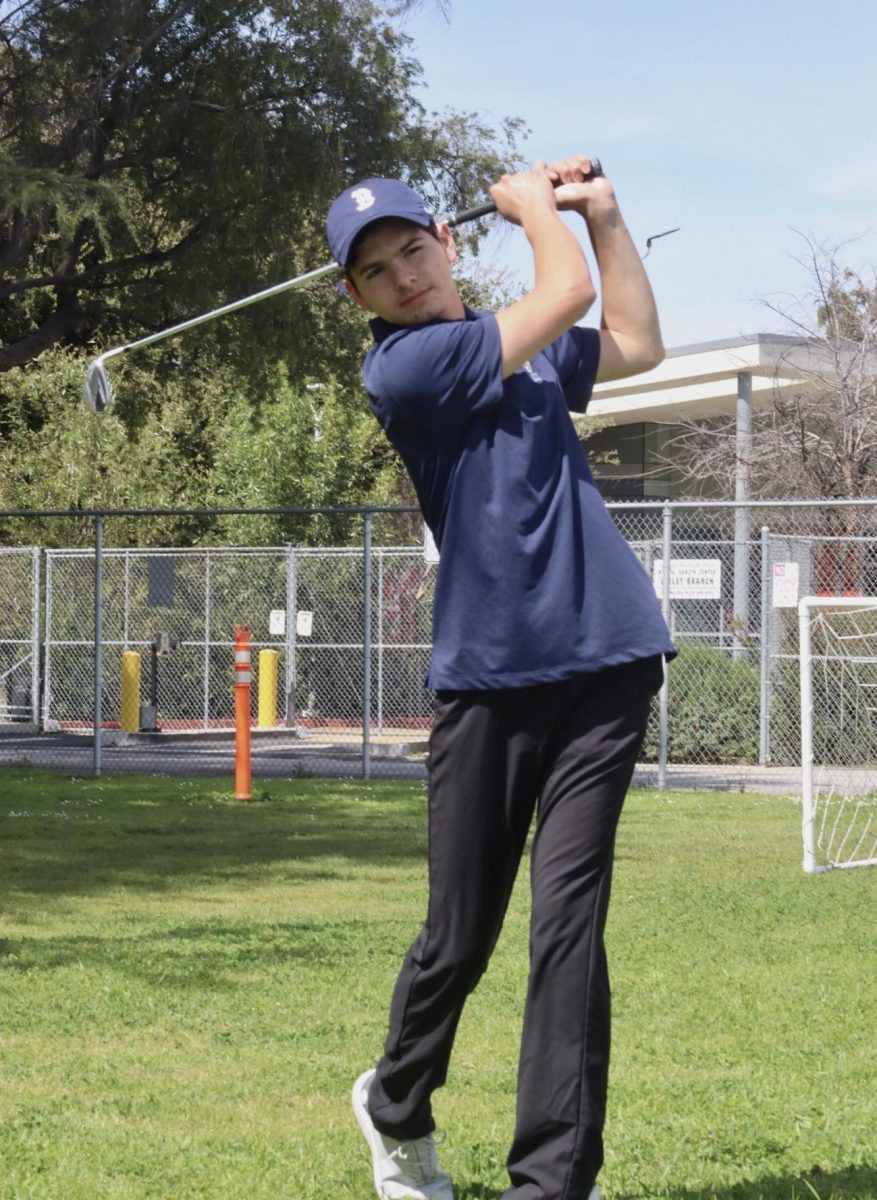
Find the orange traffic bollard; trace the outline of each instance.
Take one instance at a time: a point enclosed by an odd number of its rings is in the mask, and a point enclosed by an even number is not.
[[[236,738],[235,780],[236,800],[247,801],[251,799],[250,711],[251,675],[250,631],[248,626],[237,626],[235,633],[235,716]]]

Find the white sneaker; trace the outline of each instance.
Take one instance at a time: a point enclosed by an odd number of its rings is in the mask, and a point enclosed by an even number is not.
[[[380,1200],[454,1200],[450,1177],[438,1167],[433,1135],[402,1142],[378,1131],[372,1123],[367,1107],[368,1088],[376,1072],[372,1068],[359,1076],[354,1085],[352,1093],[352,1103],[355,1116],[371,1151],[375,1186]]]

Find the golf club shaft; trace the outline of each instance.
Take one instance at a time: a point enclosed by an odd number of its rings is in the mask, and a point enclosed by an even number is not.
[[[106,351],[95,360],[102,363],[126,351],[160,341],[189,329],[277,295],[318,278],[337,269],[336,264],[331,263],[295,278],[271,286],[258,292],[170,327],[127,344]]]

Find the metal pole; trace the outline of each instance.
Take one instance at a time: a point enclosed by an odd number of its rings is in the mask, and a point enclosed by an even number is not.
[[[204,645],[203,649],[204,673],[203,698],[203,725],[204,729],[209,729],[210,701],[210,645],[212,592],[211,559],[209,548],[205,553],[204,616]]]
[[[669,627],[671,623],[671,592],[670,588],[672,541],[672,510],[669,504],[665,504],[663,510],[663,553],[662,576],[662,611],[665,621]],[[669,675],[665,668],[665,675],[659,697],[659,746],[658,785],[660,789],[666,787],[669,734]]]
[[[799,624],[799,658],[800,680],[802,784],[802,810],[803,870],[808,873],[818,873],[821,868],[816,864],[815,845],[813,790],[814,786],[813,774],[813,731],[812,654],[810,640],[810,604],[812,597],[801,598],[798,606]]]
[[[739,372],[738,377],[738,388],[736,418],[736,458],[734,534],[734,628],[733,657],[738,658],[746,655],[746,644],[749,633],[749,564],[750,510],[741,503],[750,500],[751,415],[752,405],[752,377],[750,372]]]
[[[377,679],[378,692],[377,697],[378,735],[383,734],[383,686],[384,606],[383,596],[384,584],[384,552],[378,551],[378,573],[377,596],[378,611],[377,618],[377,634],[378,638],[377,653],[378,664]]]
[[[36,729],[39,725],[40,714],[39,699],[40,675],[39,603],[40,599],[40,551],[35,546],[32,550],[32,611],[31,634],[31,656],[32,660],[31,675],[31,721]]]
[[[103,624],[103,515],[99,512],[95,516],[94,604],[94,735],[93,768],[95,776],[100,776],[102,767],[102,684],[103,662],[102,648]]]
[[[769,530],[767,526],[761,527],[761,622],[760,645],[760,710],[759,733],[759,765],[765,766],[770,759],[769,742],[769,720],[770,698],[769,680],[771,599],[770,594]]]
[[[124,553],[124,604],[123,627],[123,651],[127,651],[129,648],[130,618],[130,549],[126,547]]]
[[[370,778],[370,734],[371,682],[371,632],[372,538],[372,513],[368,510],[364,515],[364,542],[363,546],[364,562],[363,659],[363,711],[362,772],[365,779]]]
[[[297,665],[296,660],[297,638],[297,569],[296,550],[294,545],[288,544],[287,549],[285,645],[286,653],[286,677],[285,724],[289,727],[294,727],[296,722],[296,713]]]
[[[44,669],[43,692],[41,718],[41,728],[43,732],[48,731],[48,726],[51,697],[51,635],[53,616],[54,559],[51,551],[46,551],[46,583],[45,620],[43,654]]]

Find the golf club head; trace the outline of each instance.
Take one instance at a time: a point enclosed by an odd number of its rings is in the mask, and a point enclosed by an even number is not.
[[[84,389],[84,397],[86,402],[95,414],[102,414],[108,408],[112,398],[111,386],[102,359],[98,357],[89,366],[86,373]]]

